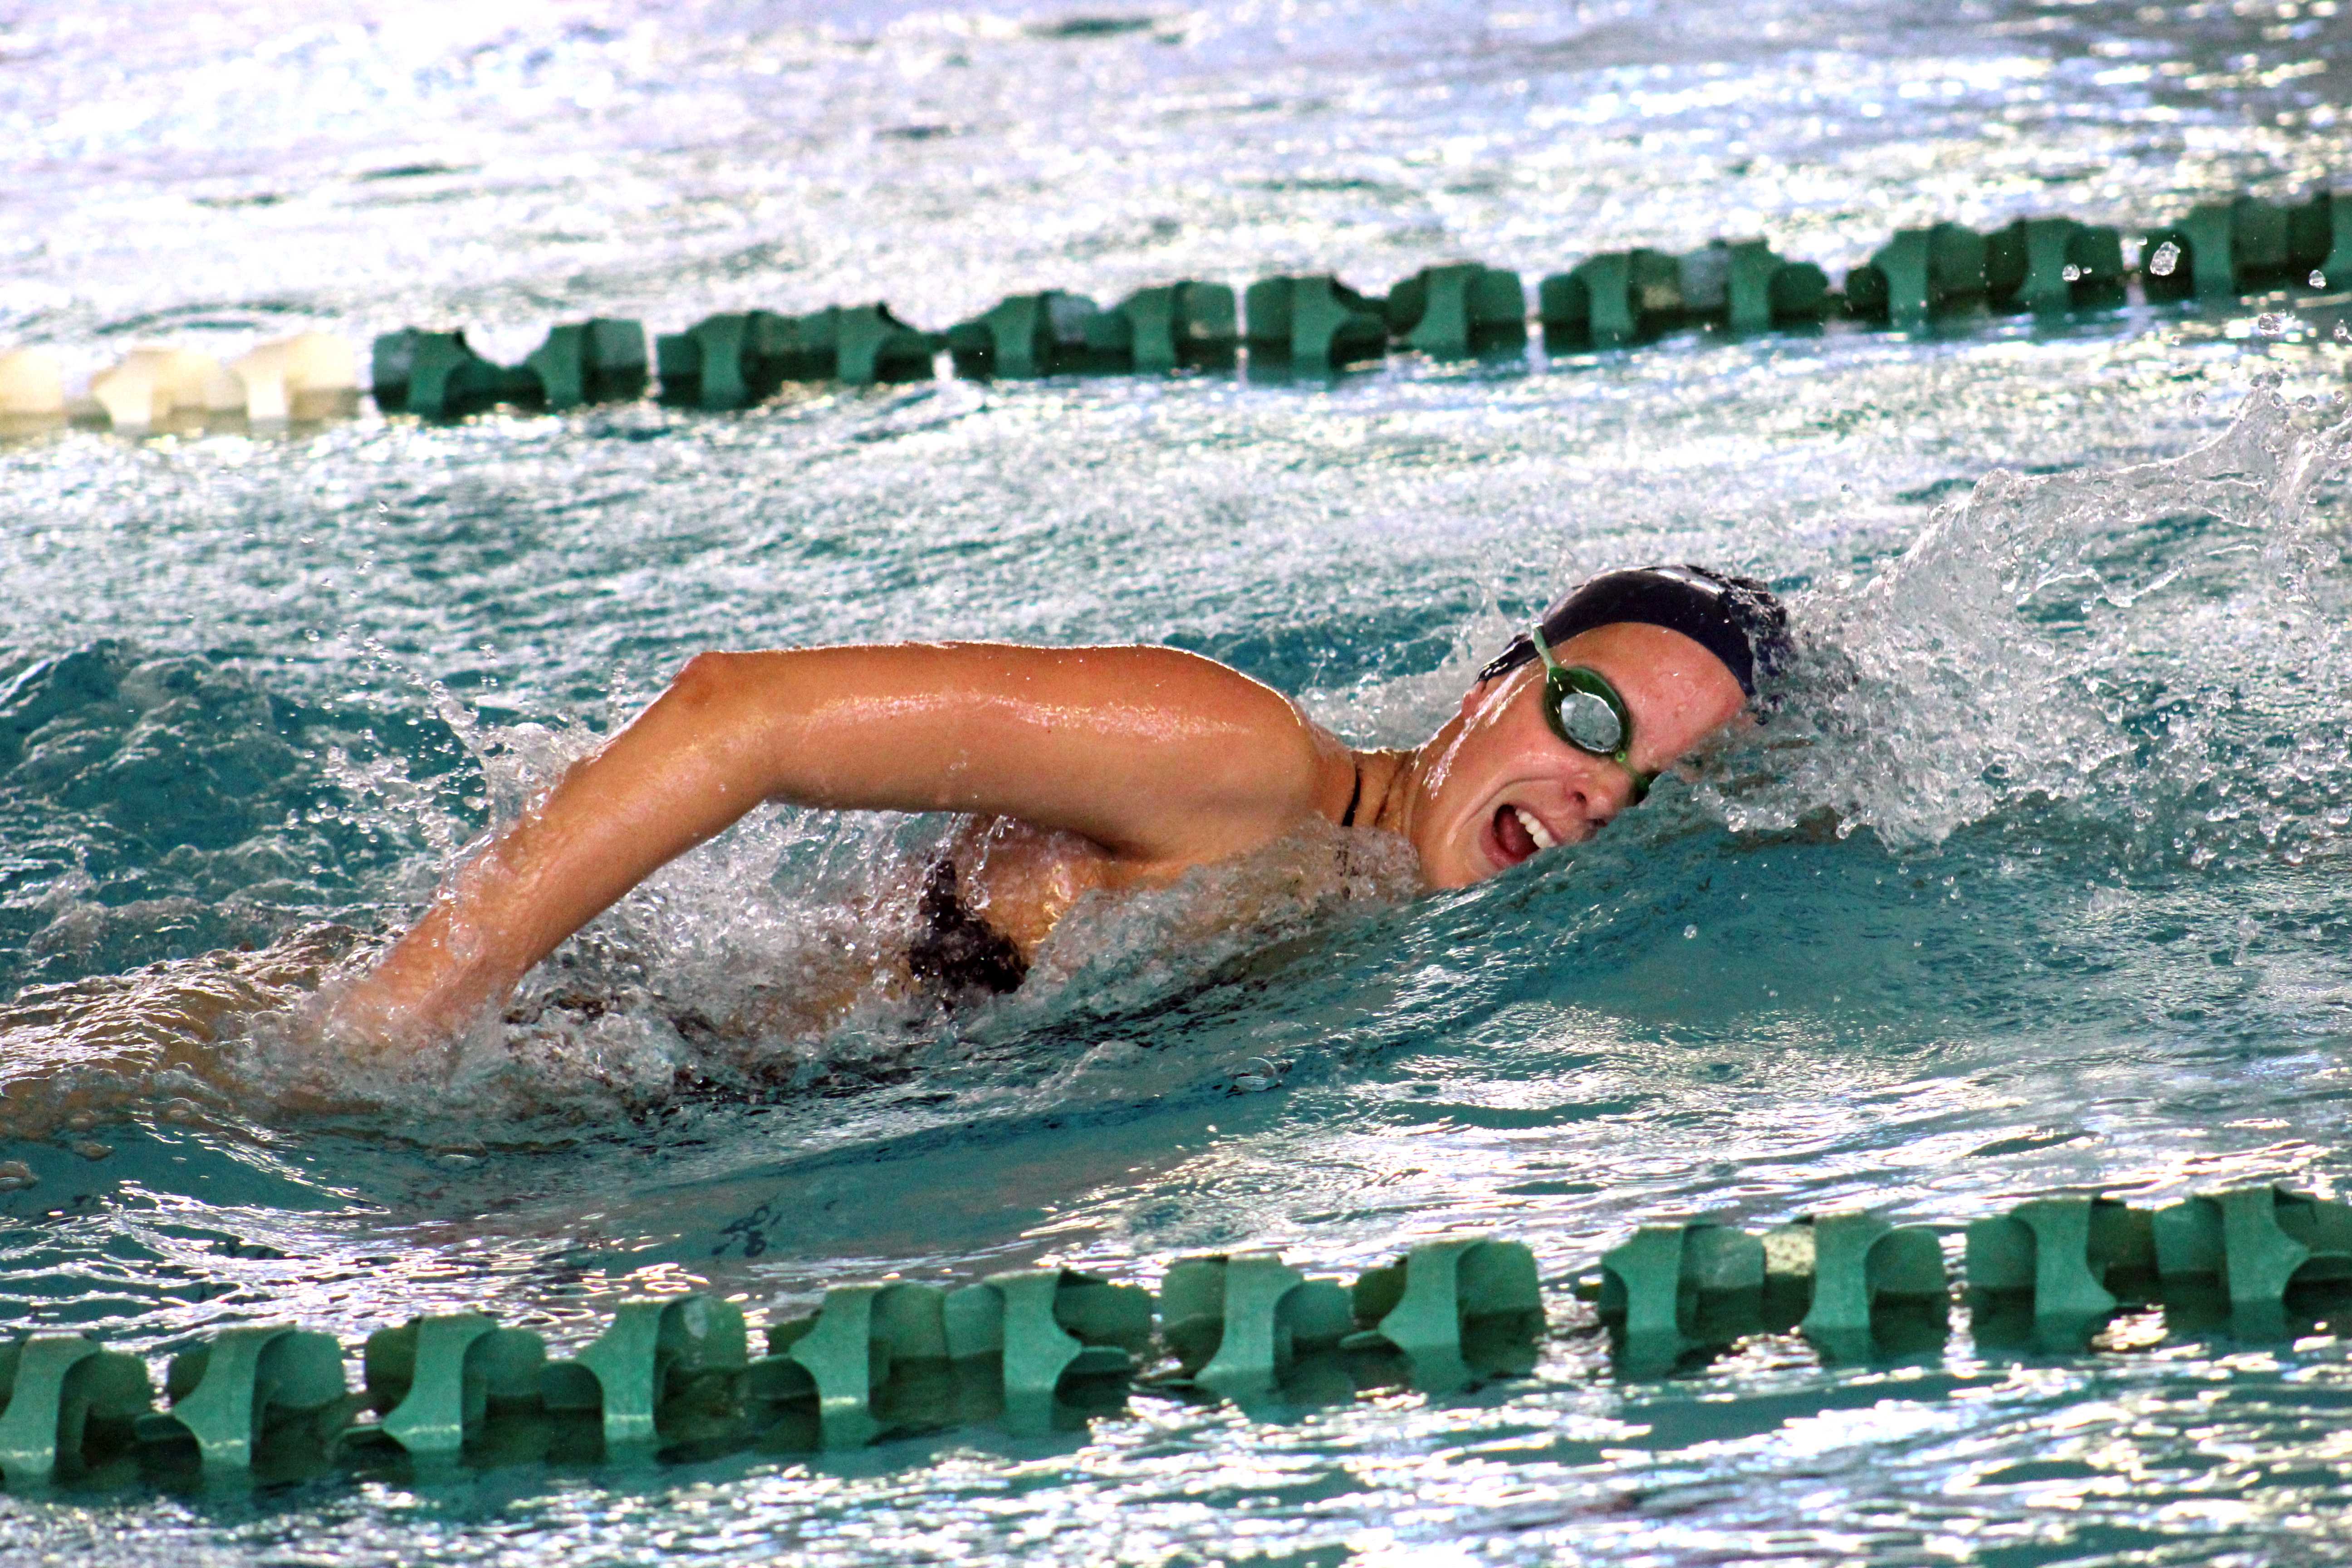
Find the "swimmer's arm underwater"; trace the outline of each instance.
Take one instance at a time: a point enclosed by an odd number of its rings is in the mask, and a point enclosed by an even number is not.
[[[1038,648],[985,644],[924,644],[698,655],[662,696],[461,868],[423,919],[333,1005],[330,1026],[338,1036],[376,1045],[419,1045],[457,1033],[556,946],[663,864],[771,800],[819,808],[988,814],[1080,834],[1129,867],[1171,868],[1219,859],[1277,839],[1312,814],[1338,819],[1356,783],[1350,752],[1275,691],[1207,658],[1157,647]]]

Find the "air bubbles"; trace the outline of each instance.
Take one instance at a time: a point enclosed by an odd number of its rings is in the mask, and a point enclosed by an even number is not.
[[[1686,940],[1695,940],[1699,932],[1696,924],[1686,924],[1683,930],[1682,935]]]
[[[2167,240],[2158,246],[2147,260],[2147,268],[2153,276],[2168,277],[2175,271],[2181,254],[2179,247],[2174,241]]]
[[[2071,283],[2079,281],[2084,276],[2083,270],[2079,266],[2070,263],[2063,268],[2062,276],[2066,282]]]
[[[2283,312],[2265,312],[2257,316],[2253,324],[2253,331],[2258,337],[2275,338],[2284,336],[2288,330],[2291,319]]]
[[[2339,320],[2334,330],[2333,334],[2335,341],[2340,343],[2352,343],[2352,326]]]
[[[2315,268],[2307,277],[2307,286],[2316,289],[2325,289],[2327,286],[2327,278],[2323,270]]]

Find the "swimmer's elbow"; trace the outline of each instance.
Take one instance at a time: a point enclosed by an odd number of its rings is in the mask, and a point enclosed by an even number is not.
[[[746,789],[760,796],[772,793],[778,782],[770,776],[775,749],[767,732],[774,719],[772,680],[765,680],[759,655],[709,651],[696,654],[679,670],[664,694],[641,721],[656,753],[669,759],[658,771],[677,777],[683,763],[686,775],[703,777],[723,795],[734,795]]]
[[[703,748],[753,738],[778,717],[780,691],[773,655],[706,650],[692,657],[674,678],[661,702],[672,722],[682,727],[691,744]]]
[[[822,686],[824,650],[714,651],[698,652],[679,669],[659,703],[658,743],[703,765],[696,771],[730,799],[747,791],[758,798],[788,798],[803,804],[820,804],[810,794],[817,783],[806,775],[813,710]]]
[[[691,657],[672,681],[666,695],[672,704],[689,712],[703,712],[720,707],[742,695],[749,684],[749,656],[709,649]]]

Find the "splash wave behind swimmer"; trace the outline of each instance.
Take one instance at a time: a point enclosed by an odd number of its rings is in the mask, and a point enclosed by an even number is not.
[[[2227,853],[2274,851],[2293,864],[2336,839],[2347,771],[2346,701],[2352,689],[2345,646],[2340,505],[2342,483],[2352,432],[2337,402],[2293,406],[2264,377],[2225,433],[2179,458],[2139,465],[2032,477],[1998,469],[1937,509],[1915,542],[1856,588],[1822,590],[1800,605],[1816,656],[1794,679],[1762,788],[1711,797],[1734,828],[1789,827],[1811,812],[1832,813],[1841,833],[1867,826],[1894,847],[1937,845],[1960,828],[2032,798],[2071,805],[2132,837],[2141,853],[2179,854],[2199,867]]]
[[[0,1500],[0,1521],[107,1564],[352,1548],[427,1561],[499,1536],[525,1562],[739,1555],[748,1541],[832,1563],[887,1560],[898,1542],[1049,1562],[1230,1556],[1234,1519],[1294,1562],[1474,1548],[1502,1563],[1884,1551],[1931,1559],[1956,1535],[2017,1555],[2311,1556],[2352,1516],[2331,1446],[2346,1352],[2328,1331],[2257,1352],[2126,1323],[2115,1352],[2012,1369],[1957,1331],[1921,1363],[1825,1368],[1795,1340],[1761,1340],[1680,1381],[1619,1384],[1560,1285],[1635,1224],[1704,1210],[1755,1221],[1852,1204],[1948,1223],[2043,1192],[2102,1184],[2141,1200],[2263,1178],[2343,1190],[2352,908],[2339,889],[2347,815],[2342,302],[2310,297],[1881,333],[1679,338],[1632,353],[1391,363],[1324,383],[1127,378],[812,392],[724,418],[642,407],[130,444],[84,433],[0,449],[0,1074],[5,1075],[0,1300],[154,1354],[214,1324],[294,1316],[352,1341],[416,1311],[485,1307],[573,1342],[614,1296],[703,1285],[780,1316],[826,1281],[970,1274],[1045,1257],[1145,1279],[1181,1253],[1261,1244],[1346,1273],[1429,1231],[1490,1225],[1535,1245],[1563,1324],[1536,1377],[1457,1403],[1392,1400],[1283,1422],[1171,1405],[1048,1449],[972,1432],[828,1468],[737,1458],[639,1475],[504,1473],[479,1490],[305,1489],[247,1510],[148,1495]],[[1011,291],[1328,267],[1370,285],[1464,253],[1524,268],[1752,228],[1839,268],[1898,225],[2058,210],[2116,223],[2349,166],[2340,44],[2275,18],[2004,6],[1997,36],[1916,9],[1749,5],[1549,16],[1454,9],[1298,11],[1280,48],[1231,8],[1089,32],[1064,16],[794,18],[615,6],[605,23],[469,5],[406,29],[339,26],[151,45],[99,12],[45,56],[152,84],[148,120],[19,112],[27,157],[117,174],[66,190],[15,164],[33,233],[0,320],[93,363],[150,331],[233,353],[295,310],[346,336],[446,318],[510,360],[558,313],[646,316],[886,297],[913,320],[951,321]],[[1418,740],[1523,620],[1587,573],[1646,560],[1709,562],[1773,580],[1805,635],[1769,723],[1581,844],[1465,890],[1412,898],[1377,840],[1335,831],[1070,921],[1023,990],[953,1018],[860,984],[856,957],[902,922],[938,822],[767,812],[633,894],[447,1057],[385,1076],[309,1049],[302,1010],[411,917],[458,855],[708,647],[919,637],[1165,641],[1234,663],[1357,742]],[[247,174],[184,153],[233,122]],[[848,987],[840,1019],[798,1012],[829,973]]]

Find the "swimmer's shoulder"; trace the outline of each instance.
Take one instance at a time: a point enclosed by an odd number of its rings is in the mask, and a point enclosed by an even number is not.
[[[1195,785],[1206,801],[1226,800],[1260,821],[1258,837],[1279,837],[1310,816],[1339,822],[1358,784],[1354,752],[1342,741],[1309,718],[1295,700],[1218,660],[1164,646],[1113,650],[1130,656],[1169,722],[1196,728],[1207,743],[1197,749],[1202,767]]]

